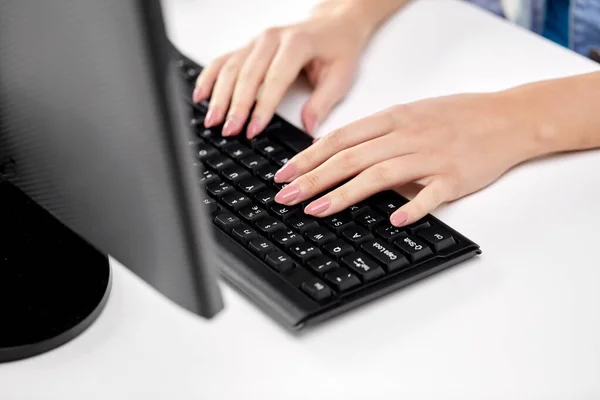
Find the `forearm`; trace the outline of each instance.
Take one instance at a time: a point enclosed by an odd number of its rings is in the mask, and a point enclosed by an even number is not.
[[[533,124],[528,131],[534,132],[533,141],[523,141],[530,144],[531,148],[530,156],[534,157],[563,152],[600,148],[600,71],[569,77],[549,80],[528,84],[504,92],[514,104],[515,110],[520,109],[527,124]]]
[[[408,4],[411,0],[324,0],[313,9],[313,15],[338,15],[349,19],[361,32],[365,38],[370,37],[379,27],[383,23],[397,11]]]

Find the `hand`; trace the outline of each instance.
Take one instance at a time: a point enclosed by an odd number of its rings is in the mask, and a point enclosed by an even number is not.
[[[302,120],[306,130],[311,134],[317,125],[346,93],[351,85],[360,54],[370,32],[352,13],[335,4],[324,4],[315,11],[313,17],[306,21],[298,24],[270,29],[241,49],[219,57],[207,66],[198,77],[193,97],[196,103],[211,97],[205,125],[209,127],[221,124],[226,119],[222,133],[227,136],[238,134],[243,128],[254,102],[258,98],[247,129],[247,138],[253,138],[261,132],[272,118],[276,108],[287,90],[303,70],[315,91],[302,110]]]
[[[380,191],[399,188],[410,183],[417,183],[422,189],[414,198],[391,215],[390,222],[397,227],[417,221],[442,203],[454,200],[483,188],[491,183],[513,166],[541,154],[541,149],[536,140],[538,132],[532,107],[522,107],[529,102],[522,98],[515,101],[510,92],[490,94],[470,94],[442,97],[396,106],[343,127],[317,141],[308,149],[292,158],[275,176],[275,182],[292,182],[277,194],[275,201],[288,205],[298,204],[350,178],[348,182],[309,204],[304,211],[308,214],[323,217],[339,212]]]

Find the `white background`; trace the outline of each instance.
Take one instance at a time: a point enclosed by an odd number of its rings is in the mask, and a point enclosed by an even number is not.
[[[223,285],[226,308],[216,319],[206,322],[176,308],[115,262],[114,291],[102,316],[86,333],[64,347],[32,359],[0,365],[0,399],[345,399],[458,398],[463,399],[600,398],[600,277],[597,228],[600,224],[600,153],[588,152],[539,161],[515,169],[487,189],[437,210],[434,214],[481,245],[483,255],[297,337],[288,334],[239,295]],[[473,8],[450,0],[419,0],[384,26],[366,52],[358,80],[348,97],[325,122],[319,134],[396,103],[456,92],[497,90],[530,81],[586,72],[596,68],[591,62]],[[181,49],[201,63],[242,44],[266,27],[304,17],[313,2],[292,0],[165,0],[170,36]],[[305,87],[291,92],[278,110],[293,123],[299,124],[299,110],[308,95]]]

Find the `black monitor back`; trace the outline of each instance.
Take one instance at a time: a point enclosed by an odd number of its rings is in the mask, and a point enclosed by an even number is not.
[[[159,0],[3,0],[0,6],[0,158],[4,179],[8,179],[63,223],[97,248],[113,257],[170,299],[193,312],[210,317],[223,307],[216,281],[216,257],[210,222],[201,207],[202,190],[199,186],[191,149],[188,144],[189,128],[179,92],[179,81],[169,56],[171,47],[166,39]]]

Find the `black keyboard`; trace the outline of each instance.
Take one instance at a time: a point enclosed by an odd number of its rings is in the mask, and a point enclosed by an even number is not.
[[[177,52],[178,68],[184,84],[184,98],[193,132],[190,142],[194,149],[199,182],[204,189],[204,206],[212,216],[216,235],[229,266],[223,268],[223,275],[242,291],[264,306],[276,318],[289,327],[297,328],[324,320],[481,253],[479,246],[430,214],[409,226],[400,228],[390,225],[388,216],[408,200],[393,191],[382,192],[335,215],[318,219],[303,213],[304,204],[287,206],[276,203],[273,198],[283,185],[272,182],[275,172],[293,156],[311,145],[312,138],[277,115],[272,120],[263,133],[253,140],[247,140],[244,134],[226,138],[221,135],[221,127],[206,128],[203,123],[208,103],[194,104],[190,98],[201,67]]]

